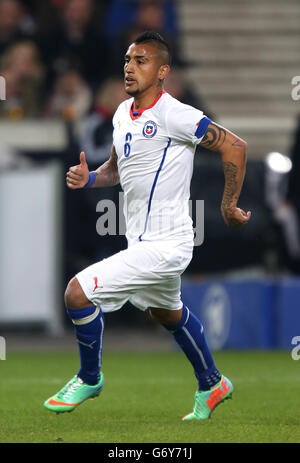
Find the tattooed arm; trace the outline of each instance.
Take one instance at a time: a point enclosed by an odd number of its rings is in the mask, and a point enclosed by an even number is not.
[[[117,159],[117,155],[114,147],[112,144],[111,155],[108,161],[107,161],[94,171],[95,177],[95,181],[92,187],[107,187],[117,185],[120,181],[118,172]],[[82,188],[86,185],[89,180],[89,174],[90,174],[87,162],[86,163],[85,153],[81,151],[80,156],[80,164],[75,166],[70,167],[70,168],[66,175],[66,183],[69,188],[74,189]]]
[[[96,176],[96,180],[93,187],[103,187],[114,186],[119,184],[120,180],[118,170],[117,160],[117,156],[114,145],[112,145],[110,158],[94,172]]]
[[[242,187],[245,175],[247,146],[246,142],[235,135],[231,132],[215,123],[211,122],[208,127],[207,131],[200,144],[202,146],[210,150],[219,152],[222,158],[225,180],[225,186],[221,206],[221,211],[226,224],[231,227],[241,227],[250,220],[251,214],[250,210],[246,213],[241,209],[237,207],[237,203]]]

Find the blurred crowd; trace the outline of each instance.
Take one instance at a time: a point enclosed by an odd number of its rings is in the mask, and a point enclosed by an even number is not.
[[[176,0],[0,0],[0,76],[4,77],[6,84],[6,99],[0,103],[0,119],[21,120],[25,118],[38,119],[59,119],[69,121],[84,120],[84,132],[80,141],[80,148],[86,151],[89,163],[98,165],[106,160],[110,152],[112,129],[112,117],[119,104],[129,96],[124,92],[123,78],[124,55],[128,47],[140,33],[146,30],[155,30],[161,33],[168,42],[172,51],[172,70],[165,83],[165,90],[183,102],[202,109],[208,116],[212,116],[184,77],[184,70],[187,64],[180,56],[179,37],[177,19]]]
[[[94,110],[96,115],[104,116],[100,107],[108,102],[107,110],[112,113],[116,107],[126,96],[121,85],[125,50],[141,31],[153,29],[161,32],[170,44],[173,52],[173,65],[180,69],[184,64],[180,56],[178,42],[178,30],[175,0],[0,0],[0,75],[6,79],[6,100],[0,103],[0,117],[15,120],[26,118],[54,118],[75,119],[85,117]],[[106,91],[114,96],[112,105],[110,99],[103,96]],[[173,88],[183,94],[183,89]],[[169,86],[176,87],[174,80]]]

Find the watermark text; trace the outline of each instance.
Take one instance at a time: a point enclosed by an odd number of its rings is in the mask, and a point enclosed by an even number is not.
[[[0,101],[2,101],[6,100],[6,82],[4,77],[2,76],[0,76]]]
[[[296,346],[292,349],[291,354],[293,360],[300,360],[300,336],[294,336],[291,341],[291,344],[294,345]]]
[[[103,199],[98,202],[96,206],[96,212],[101,213],[96,223],[96,230],[98,235],[103,236],[107,235],[114,236],[121,236],[126,234],[126,222],[131,235],[135,236],[139,236],[147,234],[154,234],[157,236],[179,236],[184,235],[190,231],[193,224],[194,238],[194,246],[200,246],[204,241],[204,200],[191,200],[184,202],[181,200],[152,200],[150,209],[148,201],[142,200],[133,200],[127,203],[124,199],[124,192],[119,192],[119,203],[118,207],[112,199]]]
[[[294,101],[299,101],[300,99],[300,76],[294,76],[291,81],[291,83],[293,87],[291,91],[291,96]]]
[[[0,360],[6,360],[6,341],[4,337],[0,336]]]

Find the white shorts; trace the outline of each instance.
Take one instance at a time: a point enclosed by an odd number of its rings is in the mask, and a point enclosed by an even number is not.
[[[191,260],[193,251],[193,242],[184,243],[173,241],[142,241],[134,244],[128,248],[86,268],[80,272],[76,276],[87,298],[96,306],[100,306],[103,312],[110,312],[118,310],[128,301],[141,310],[145,310],[150,307],[178,310],[182,307],[181,296],[181,280],[180,276],[189,264]]]

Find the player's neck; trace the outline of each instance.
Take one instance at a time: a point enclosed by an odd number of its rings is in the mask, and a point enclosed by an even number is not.
[[[159,97],[163,90],[161,87],[157,87],[154,89],[149,89],[146,94],[142,94],[135,96],[134,97],[134,102],[133,109],[138,110],[146,108],[152,105],[155,100]]]

